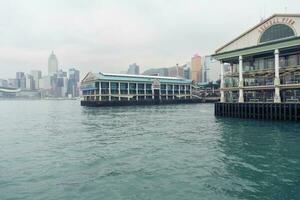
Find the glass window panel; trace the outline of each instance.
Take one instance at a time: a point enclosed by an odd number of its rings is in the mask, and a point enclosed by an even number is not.
[[[275,24],[266,30],[262,35],[260,39],[260,43],[267,42],[284,38],[295,36],[295,34],[292,28],[291,29],[288,25],[282,24]]]

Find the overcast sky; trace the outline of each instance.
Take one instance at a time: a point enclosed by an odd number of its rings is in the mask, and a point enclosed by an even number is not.
[[[237,36],[259,22],[262,16],[267,17],[274,13],[285,13],[285,6],[288,13],[300,13],[300,0],[294,0],[167,0],[51,0],[0,0],[0,78],[14,77],[16,71],[30,72],[31,69],[38,69],[47,72],[47,62],[49,54],[53,49],[58,58],[60,68],[67,69],[75,65],[83,74],[89,71],[100,72],[112,72],[116,73],[126,70],[129,64],[136,62],[140,65],[142,70],[152,67],[174,66],[176,63],[183,64],[190,60],[192,54],[208,55],[213,53],[215,49]]]

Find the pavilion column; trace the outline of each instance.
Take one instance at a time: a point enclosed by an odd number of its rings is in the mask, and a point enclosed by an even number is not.
[[[243,57],[241,56],[239,56],[239,103],[244,103],[244,93],[243,86],[244,88],[243,72]]]
[[[274,103],[281,103],[280,90],[280,84],[279,67],[279,51],[277,48],[274,53],[275,59],[275,77],[274,84],[275,88]]]
[[[109,101],[111,101],[111,82],[107,82],[109,83]]]
[[[168,84],[166,84],[166,91],[165,96],[166,94],[166,100],[168,100]]]
[[[186,89],[187,85],[184,85],[184,89],[185,97],[184,96],[185,100],[187,98],[186,93]]]
[[[120,81],[118,84],[118,95],[119,93],[118,98],[120,102],[121,99],[121,94],[120,85]]]
[[[138,83],[136,83],[136,99],[138,102]]]
[[[101,96],[102,98],[102,93],[101,82],[99,82],[99,101],[103,100],[102,99]]]
[[[173,99],[175,99],[175,87],[174,89],[175,85],[173,83]]]
[[[220,98],[220,102],[223,103],[225,102],[224,85],[224,64],[225,63],[221,62],[221,66],[220,77],[221,75],[220,79],[221,83],[220,81],[220,92],[221,96]]]
[[[130,86],[129,88],[130,84],[131,83],[127,83],[127,89],[128,101],[130,100],[130,96],[129,98],[130,94]]]
[[[144,85],[144,98],[146,101],[146,94],[147,96],[146,89],[146,82]]]

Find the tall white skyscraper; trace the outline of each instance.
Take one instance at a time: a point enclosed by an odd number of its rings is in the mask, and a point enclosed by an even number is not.
[[[48,64],[48,75],[51,76],[57,73],[58,71],[58,61],[56,56],[52,50],[52,52],[50,56],[49,55]]]

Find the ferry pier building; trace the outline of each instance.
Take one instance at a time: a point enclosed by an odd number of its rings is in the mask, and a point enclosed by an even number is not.
[[[221,62],[221,102],[216,104],[216,115],[236,117],[254,118],[263,119],[267,118],[274,119],[284,119],[299,120],[300,114],[299,106],[300,98],[300,15],[296,14],[275,14],[263,21],[215,51],[214,57]]]
[[[201,102],[201,99],[192,97],[192,80],[189,80],[173,77],[147,76],[141,75],[113,74],[107,73],[91,73],[91,72],[86,75],[81,84],[82,96],[83,98],[81,102],[82,106],[110,106],[133,105],[171,104],[184,103],[197,103]]]

